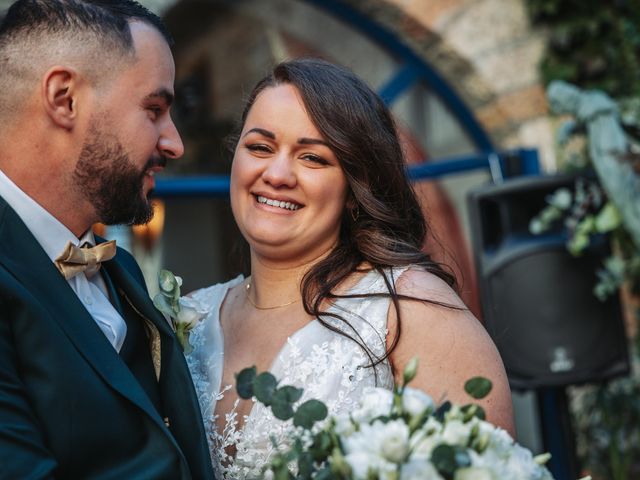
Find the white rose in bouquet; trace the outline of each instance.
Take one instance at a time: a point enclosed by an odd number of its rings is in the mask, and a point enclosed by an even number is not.
[[[435,405],[430,396],[420,390],[414,389],[406,386],[402,398],[402,406],[403,410],[413,417],[419,416],[426,410],[430,408],[435,408]]]
[[[391,409],[393,401],[393,394],[391,391],[370,387],[364,389],[362,399],[360,403],[360,407],[357,411],[353,412],[353,419],[357,422],[369,422],[374,419],[387,414]]]

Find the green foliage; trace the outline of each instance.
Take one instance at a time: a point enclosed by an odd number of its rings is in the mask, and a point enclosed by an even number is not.
[[[475,399],[480,399],[484,398],[489,394],[492,389],[492,383],[489,379],[482,377],[473,377],[465,382],[464,388],[467,394],[468,394]]]
[[[250,399],[253,395],[253,384],[256,377],[257,370],[255,366],[248,368],[244,369],[236,375],[236,387],[239,397],[245,399]]]
[[[638,193],[640,121],[640,80],[637,76],[637,57],[640,52],[636,47],[636,55],[629,67],[631,72],[635,71],[632,89],[624,90],[615,85],[597,85],[615,95],[636,95],[636,97],[614,105],[607,111],[594,108],[595,100],[602,101],[606,96],[601,92],[585,92],[578,101],[568,88],[555,89],[567,93],[552,99],[552,107],[562,101],[563,106],[580,105],[573,110],[564,108],[575,117],[559,130],[560,155],[571,160],[568,166],[575,174],[577,166],[594,166],[594,171],[581,171],[573,189],[557,191],[547,199],[548,206],[530,223],[530,231],[540,234],[562,222],[567,234],[567,249],[574,255],[583,255],[593,244],[607,239],[611,240],[612,252],[597,272],[598,281],[594,288],[594,294],[602,301],[613,295],[617,295],[621,286],[626,283],[634,294],[640,294],[640,245],[636,239],[638,216],[628,214],[637,204]],[[604,384],[588,387],[578,401],[574,400],[573,413],[580,456],[584,466],[598,479],[624,480],[639,479],[640,470],[633,473],[634,468],[639,469],[640,447],[640,376],[637,348],[632,357],[636,362],[633,375]],[[583,3],[592,10],[593,21],[598,23],[600,9],[632,8],[629,2]],[[604,49],[608,40],[596,36],[594,40]],[[558,2],[531,1],[530,3],[553,4]],[[596,114],[590,116],[585,114],[589,109]],[[637,11],[640,3],[636,1],[633,8]],[[612,75],[623,75],[612,70]],[[574,21],[569,15],[565,21]],[[621,52],[627,47],[621,44]],[[631,193],[628,197],[619,193]]]
[[[636,0],[619,0],[614,2],[598,0],[526,0],[534,25],[546,28],[549,33],[549,47],[540,68],[546,82],[561,79],[585,88],[595,88],[604,90],[616,98],[640,95],[640,2]]]
[[[277,381],[274,376],[266,372],[257,376],[253,381],[253,392],[257,399],[266,406],[271,406],[277,387]]]
[[[467,467],[471,465],[471,460],[465,449],[459,446],[453,446],[445,444],[441,444],[434,448],[431,458],[432,462],[438,471],[446,477],[444,478],[452,478],[456,470]]]
[[[180,277],[176,277],[171,271],[165,270],[160,270],[158,277],[158,283],[160,291],[153,299],[154,306],[160,311],[170,317],[174,317],[178,315],[180,310],[180,306],[179,304],[181,281]]]
[[[268,468],[272,471],[274,479],[319,479],[348,480],[354,478],[352,468],[346,458],[338,431],[337,418],[330,418],[322,424],[329,414],[325,403],[312,399],[299,404],[303,390],[290,386],[279,386],[276,378],[268,372],[257,374],[256,366],[242,370],[236,375],[238,395],[245,400],[253,396],[260,402],[269,407],[277,418],[287,420],[292,418],[298,434],[292,436],[290,446],[284,449],[272,438],[276,452]],[[484,411],[479,405],[471,404],[459,408],[446,401],[436,410],[430,399],[421,405],[422,410],[417,411],[405,408],[403,396],[413,394],[406,389],[407,385],[415,376],[418,364],[417,359],[412,359],[403,372],[403,384],[394,388],[392,401],[388,414],[373,417],[371,421],[387,423],[393,420],[400,420],[409,427],[411,435],[424,427],[430,418],[436,418],[442,425],[451,419],[471,426],[468,439],[461,444],[451,444],[441,441],[432,451],[430,461],[443,478],[450,480],[472,465],[469,448],[480,454],[490,445],[490,435],[481,432],[479,425],[471,423],[475,416],[482,420],[486,417]],[[484,398],[491,392],[492,384],[487,378],[475,377],[465,383],[465,390],[474,399]],[[409,456],[408,452],[398,454],[398,463]],[[350,421],[356,432],[360,428],[351,416]],[[366,478],[379,479],[372,469]],[[295,475],[289,470],[293,464],[297,467]]]
[[[636,362],[634,375],[614,380],[603,386],[582,387],[575,390],[578,392],[573,401],[574,420],[578,434],[578,448],[580,456],[585,460],[586,466],[592,471],[595,479],[627,480],[640,478],[640,466],[637,462],[640,456],[640,367]]]
[[[302,427],[309,430],[317,421],[321,421],[327,417],[328,413],[327,407],[322,402],[312,399],[300,405],[294,416],[294,425]]]

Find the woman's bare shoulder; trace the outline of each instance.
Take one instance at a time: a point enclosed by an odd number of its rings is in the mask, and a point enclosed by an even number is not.
[[[491,420],[513,433],[511,405],[508,383],[502,362],[493,342],[482,324],[466,307],[454,290],[444,281],[432,273],[420,268],[412,267],[403,273],[395,284],[398,294],[420,300],[399,300],[401,324],[397,323],[397,313],[393,307],[389,312],[389,328],[391,336],[400,331],[398,343],[390,358],[397,372],[401,372],[408,361],[417,356],[421,362],[414,386],[425,390],[437,400],[446,398],[456,403],[467,403],[470,399],[463,390],[465,381],[478,375],[491,379],[495,387],[492,394],[482,402]]]

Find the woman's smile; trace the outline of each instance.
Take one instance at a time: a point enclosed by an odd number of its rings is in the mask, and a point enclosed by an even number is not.
[[[255,195],[258,204],[263,205],[275,207],[279,209],[285,209],[291,211],[295,211],[303,207],[303,206],[297,203],[283,199],[279,199],[274,197],[270,197],[262,195]]]

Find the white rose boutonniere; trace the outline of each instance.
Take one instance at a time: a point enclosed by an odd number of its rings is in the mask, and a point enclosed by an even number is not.
[[[182,285],[182,278],[167,270],[161,270],[158,275],[158,279],[160,291],[153,299],[154,306],[161,312],[168,317],[178,340],[185,354],[191,353],[192,347],[189,342],[189,338],[190,332],[202,319],[206,315],[207,311],[200,303],[193,299],[188,297],[180,297],[180,288]]]

